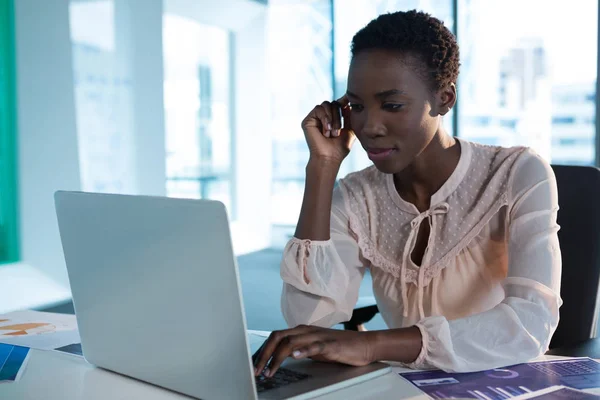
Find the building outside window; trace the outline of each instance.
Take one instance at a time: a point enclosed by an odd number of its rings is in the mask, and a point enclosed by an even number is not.
[[[519,1],[491,2],[476,0],[459,0],[458,34],[462,63],[459,81],[459,136],[481,143],[506,146],[521,145],[530,146],[550,162],[561,164],[592,165],[595,160],[595,104],[598,2],[594,0],[573,0],[568,7],[542,1]]]

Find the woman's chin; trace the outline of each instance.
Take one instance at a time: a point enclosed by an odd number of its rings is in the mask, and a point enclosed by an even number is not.
[[[383,160],[381,161],[372,161],[376,168],[381,172],[387,174],[393,174],[401,172],[404,168],[397,162],[394,162],[394,160]]]

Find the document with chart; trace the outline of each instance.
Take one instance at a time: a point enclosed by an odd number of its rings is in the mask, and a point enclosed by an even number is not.
[[[404,378],[434,399],[457,398],[480,399],[491,400],[512,398],[555,386],[563,386],[578,389],[600,388],[600,363],[588,358],[576,358],[521,364],[504,368],[472,373],[448,373],[440,371],[432,371],[405,373],[399,374]]]
[[[79,334],[75,315],[59,314],[26,310],[4,314],[0,314],[0,343],[43,350],[52,350],[64,346],[80,342]]]

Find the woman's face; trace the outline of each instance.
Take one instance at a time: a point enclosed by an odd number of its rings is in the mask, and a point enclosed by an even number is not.
[[[441,124],[441,115],[445,114],[454,104],[455,94],[453,86],[448,90],[442,90],[436,93],[431,89],[431,85],[416,72],[419,65],[416,59],[410,56],[403,56],[396,52],[383,50],[372,50],[359,53],[353,59],[350,65],[348,80],[347,95],[351,105],[351,126],[362,146],[377,168],[384,173],[399,173],[412,163],[432,141]]]

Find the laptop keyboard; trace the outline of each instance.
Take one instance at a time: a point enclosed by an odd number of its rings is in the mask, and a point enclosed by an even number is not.
[[[310,377],[310,375],[298,372],[283,368],[279,368],[276,372],[274,376],[270,378],[261,375],[255,378],[256,382],[257,390],[259,393],[268,390],[282,387],[287,385],[291,383],[297,382]]]

